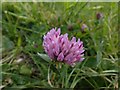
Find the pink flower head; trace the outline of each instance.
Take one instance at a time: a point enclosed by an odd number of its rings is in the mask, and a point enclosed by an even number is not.
[[[99,12],[99,13],[96,14],[96,17],[99,21],[102,17],[103,19],[103,14]]]
[[[75,37],[73,37],[71,41],[68,38],[68,34],[60,35],[61,32],[59,27],[56,32],[56,28],[54,28],[52,29],[45,35],[44,34],[43,41],[43,46],[45,50],[45,51],[51,59],[57,59],[57,60],[68,64],[72,66],[74,66],[76,62],[80,62],[84,60],[83,56],[85,55],[83,53],[84,51],[83,43],[79,38],[77,42]]]
[[[89,27],[85,24],[82,24],[81,28],[83,31],[87,28]]]

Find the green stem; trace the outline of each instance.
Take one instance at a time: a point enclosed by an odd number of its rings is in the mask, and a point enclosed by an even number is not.
[[[49,76],[50,72],[50,68],[51,64],[48,68],[48,78],[47,76],[48,80],[48,84],[52,87],[54,86],[51,84],[50,78],[50,74]]]

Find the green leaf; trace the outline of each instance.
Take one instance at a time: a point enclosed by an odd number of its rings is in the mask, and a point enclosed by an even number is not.
[[[104,73],[118,73],[118,70],[104,70],[106,71],[101,71]]]
[[[74,88],[78,82],[79,82],[81,78],[78,79],[74,82],[72,84],[70,87],[70,88]]]
[[[14,44],[8,37],[4,36],[2,36],[2,51],[9,50],[14,48]],[[0,48],[1,48],[1,47],[0,46]]]
[[[68,87],[69,83],[69,82],[76,68],[74,68],[69,75],[67,79],[65,84],[65,88],[68,88],[69,86]]]
[[[41,58],[47,62],[51,63],[51,60],[48,55],[44,54],[37,53]]]
[[[102,57],[102,53],[99,51],[97,51],[97,58],[96,56],[97,60],[97,66],[99,66],[101,62]]]
[[[50,63],[50,67],[53,71],[54,72],[60,75],[60,72],[59,71],[54,64],[53,62],[52,64],[52,62],[48,55],[44,54],[37,53],[42,59],[49,63]]]
[[[17,46],[20,47],[22,42],[21,41],[21,36],[19,35],[18,39]]]
[[[20,71],[21,74],[27,75],[31,75],[32,72],[30,68],[29,69],[26,65],[22,65],[24,66],[21,66]]]

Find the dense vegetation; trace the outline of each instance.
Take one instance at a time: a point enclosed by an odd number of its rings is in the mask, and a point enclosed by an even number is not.
[[[4,89],[13,88],[43,88],[82,88],[79,90],[86,88],[92,88],[96,89],[105,88],[113,89],[114,88],[118,88],[118,70],[120,63],[118,60],[118,3],[102,3],[80,2],[48,2],[50,3],[40,2],[35,3],[29,2],[21,2],[17,3],[13,2],[9,3],[7,2],[2,4],[2,49],[0,49],[2,52],[2,60],[0,61],[2,69],[2,86]],[[45,53],[42,45],[43,37],[50,29],[55,27],[61,28],[62,34],[68,33],[70,38],[74,36],[81,39],[84,43],[85,51],[85,59],[83,62],[79,63],[74,67],[71,67],[65,64],[62,64],[62,67],[57,67],[56,63],[51,63]]]

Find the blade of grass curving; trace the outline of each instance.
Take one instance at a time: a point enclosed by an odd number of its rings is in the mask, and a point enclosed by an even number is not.
[[[76,80],[76,78],[74,78],[74,79],[70,87],[70,88],[74,88],[78,82],[84,78],[86,77],[83,77],[85,76],[81,77]],[[77,75],[76,76],[77,78]]]
[[[50,77],[50,66],[49,64],[48,70],[48,74],[47,79],[48,79],[48,83],[51,87],[55,87],[51,84]]]
[[[84,78],[84,80],[88,82],[94,89],[95,87],[88,79]]]
[[[67,78],[67,80],[65,82],[65,88],[69,88],[69,87],[68,84],[69,86],[69,81],[72,75],[76,69],[75,67],[71,72]]]
[[[80,69],[75,76],[71,85],[70,88],[74,88],[77,83],[80,79],[76,80],[81,70],[82,69]]]
[[[76,14],[74,17],[76,17],[82,10],[88,3],[90,1],[87,1],[80,9]]]

